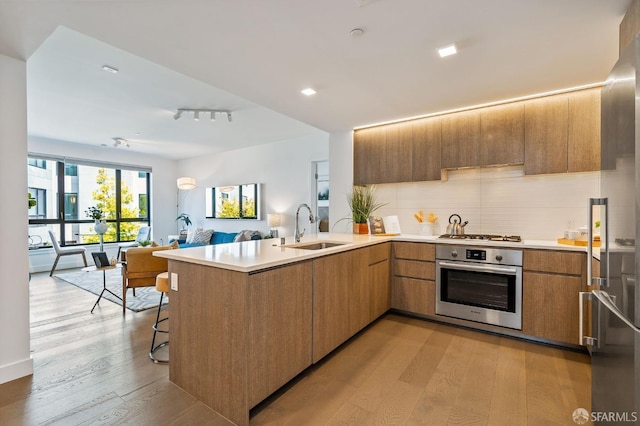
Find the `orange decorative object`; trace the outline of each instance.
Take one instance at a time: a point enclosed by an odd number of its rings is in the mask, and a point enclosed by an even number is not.
[[[369,233],[368,226],[366,223],[354,223],[353,226],[353,233],[356,234],[367,234]]]

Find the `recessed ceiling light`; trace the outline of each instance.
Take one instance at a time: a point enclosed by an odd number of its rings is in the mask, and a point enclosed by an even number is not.
[[[115,74],[116,74],[120,71],[116,68],[108,65],[103,65],[102,68],[102,70]]]
[[[313,88],[306,88],[302,90],[301,89],[301,93],[307,96],[311,96],[317,93]]]
[[[443,58],[457,53],[457,49],[455,44],[452,44],[438,49],[438,54]]]
[[[364,30],[361,28],[355,28],[350,31],[350,36],[356,38],[361,36],[364,34]]]

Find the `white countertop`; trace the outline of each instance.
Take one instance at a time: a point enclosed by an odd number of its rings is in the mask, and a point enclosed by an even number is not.
[[[252,272],[350,250],[392,240],[392,236],[379,236],[350,234],[328,233],[329,234],[312,235],[302,238],[300,243],[294,244],[292,236],[286,237],[286,242],[284,246],[280,245],[280,238],[246,241],[237,243],[210,245],[173,250],[166,250],[154,252],[155,256],[164,257],[169,259],[242,272]],[[317,250],[298,249],[294,246],[316,241],[345,243],[343,245]]]
[[[426,236],[402,234],[395,236],[378,236],[336,233],[320,234],[303,237],[300,244],[316,242],[339,242],[345,244],[318,250],[311,250],[295,248],[293,242],[293,237],[286,237],[286,244],[281,247],[279,238],[240,242],[238,243],[211,245],[173,250],[157,251],[154,255],[174,260],[237,271],[242,272],[252,272],[350,250],[388,241],[423,242],[443,244],[453,244],[471,246],[482,246],[573,251],[586,252],[587,248],[583,246],[573,246],[559,244],[555,241],[545,240],[524,240],[520,243],[506,242],[493,242],[477,240],[462,240],[440,239],[436,236]]]

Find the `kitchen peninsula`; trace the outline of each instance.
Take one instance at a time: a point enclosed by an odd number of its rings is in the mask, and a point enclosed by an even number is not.
[[[170,303],[171,335],[169,374],[170,380],[236,424],[245,425],[249,423],[249,410],[308,367],[315,363],[391,308],[392,240],[434,246],[436,238],[412,236],[382,237],[346,234],[329,234],[321,239],[305,238],[302,243],[280,246],[278,240],[272,239],[158,252],[158,256],[168,258],[171,281]],[[570,247],[562,248],[548,242],[525,242],[517,247],[557,251],[562,250],[584,252],[583,248]],[[483,243],[492,246],[502,243]]]

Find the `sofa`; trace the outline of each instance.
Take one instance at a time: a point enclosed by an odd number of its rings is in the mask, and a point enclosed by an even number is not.
[[[262,239],[261,235],[256,231],[243,231],[236,233],[230,233],[217,231],[213,231],[210,238],[207,243],[199,242],[195,242],[187,243],[187,238],[178,239],[179,247],[182,248],[197,247],[205,245],[211,245],[228,243],[251,240],[258,240]],[[169,241],[173,242],[174,240]]]

